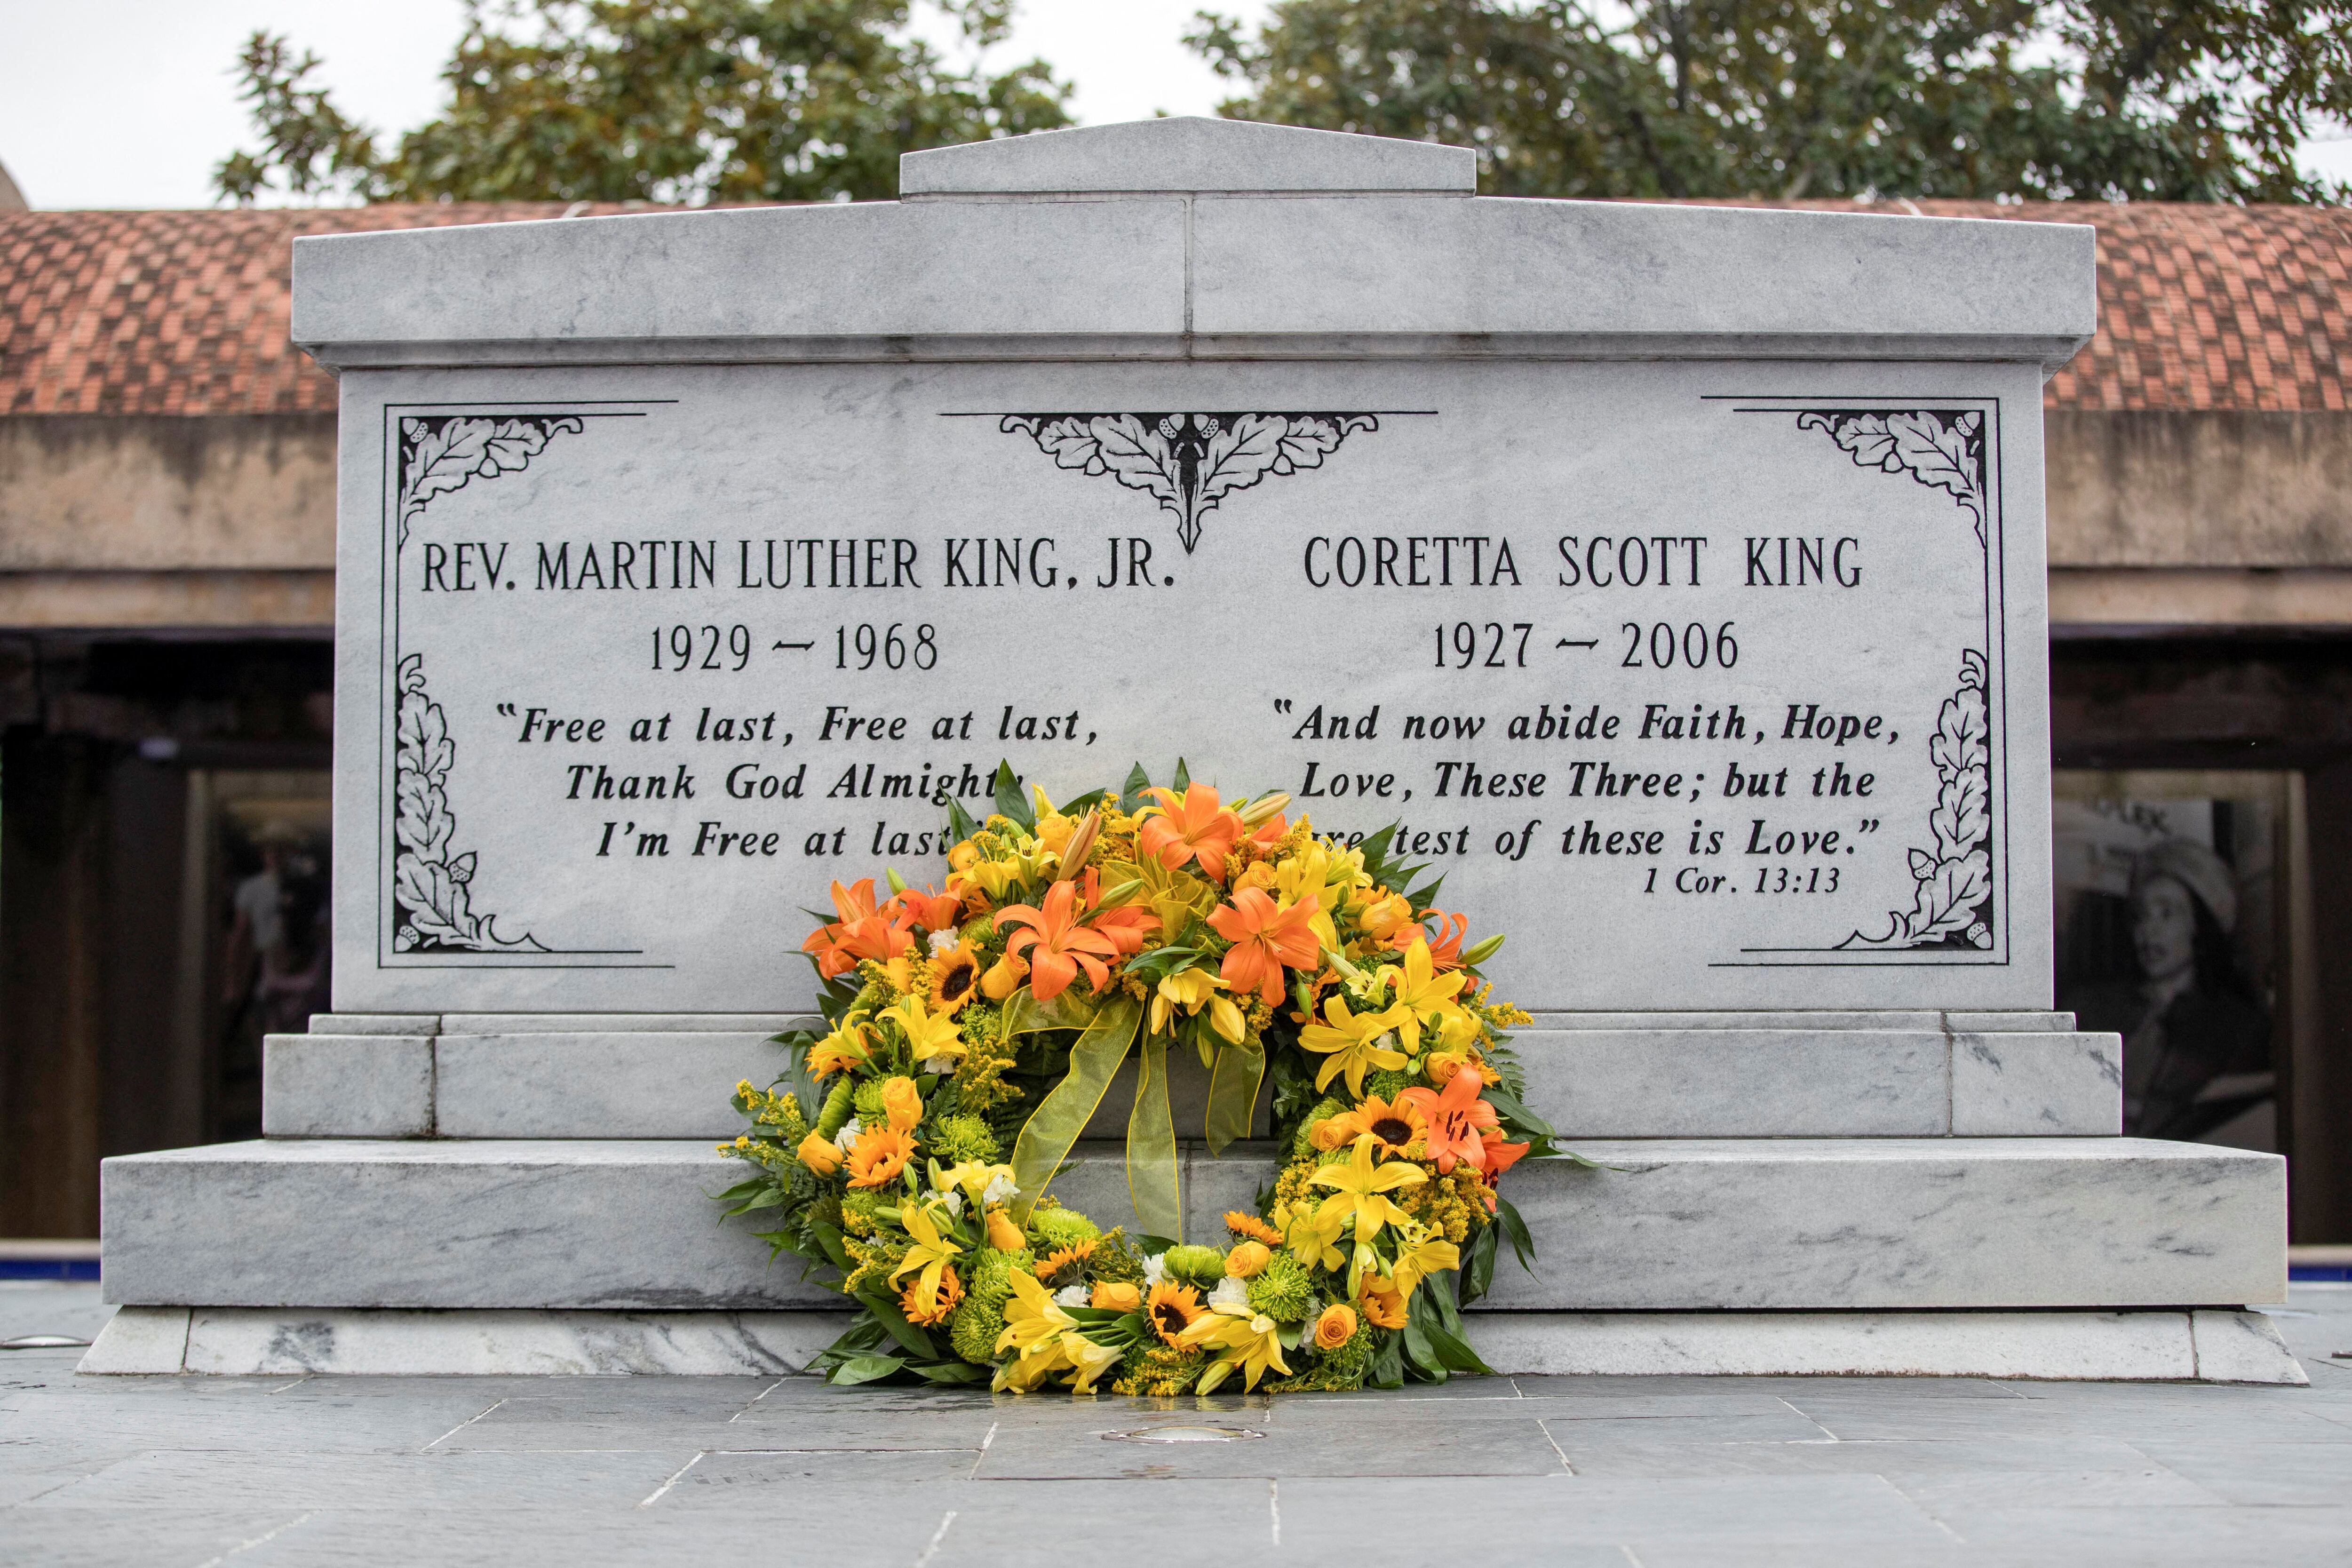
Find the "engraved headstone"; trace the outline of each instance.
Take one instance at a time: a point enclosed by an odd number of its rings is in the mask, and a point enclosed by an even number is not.
[[[827,1301],[709,1213],[730,1087],[781,1065],[767,1038],[812,993],[797,942],[834,879],[940,877],[947,802],[983,812],[999,761],[1055,797],[1178,765],[1232,792],[1286,791],[1325,831],[1398,830],[1479,931],[1510,934],[1492,976],[1538,1021],[1517,1037],[1535,1108],[1605,1169],[1520,1168],[1540,1272],[1498,1274],[1482,1342],[1505,1370],[1908,1371],[2265,1379],[2299,1376],[2259,1318],[2221,1313],[2284,1289],[2284,1168],[2276,1157],[2118,1138],[2118,1043],[2053,1013],[2040,385],[2095,331],[2092,237],[2083,226],[1477,198],[1468,151],[1271,127],[1170,120],[910,154],[899,203],[648,215],[299,240],[294,336],[341,377],[334,1016],[269,1044],[264,1142],[109,1162],[104,1278],[126,1312],[106,1367],[273,1371],[314,1341],[320,1370],[785,1365],[823,1338],[782,1310]],[[1265,1150],[1186,1154],[1187,1210],[1205,1227],[1269,1176]],[[1125,1199],[1117,1151],[1079,1149],[1072,1200],[1110,1222]]]

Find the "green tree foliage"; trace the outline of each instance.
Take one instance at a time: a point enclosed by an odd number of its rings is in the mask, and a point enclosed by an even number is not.
[[[2308,133],[2352,110],[2352,0],[1626,0],[1605,7],[1568,0],[1279,0],[1254,38],[1234,21],[1203,11],[1185,40],[1244,92],[1221,108],[1235,117],[1475,145],[1486,190],[1542,196],[1931,195],[2296,201],[2341,198],[2343,191],[2299,174],[2293,153]]]
[[[441,116],[387,147],[340,111],[312,77],[320,61],[278,37],[255,33],[240,58],[240,77],[263,146],[232,154],[215,170],[216,190],[242,205],[269,194],[390,201],[526,199],[680,202],[875,198],[894,195],[900,153],[1066,125],[1066,88],[1038,60],[995,74],[956,71],[908,30],[907,0],[467,0],[467,26],[444,73],[450,99]],[[1003,38],[1013,0],[936,0],[982,47]]]

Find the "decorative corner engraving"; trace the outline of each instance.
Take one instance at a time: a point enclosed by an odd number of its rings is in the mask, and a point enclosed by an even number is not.
[[[477,477],[488,479],[522,470],[559,433],[580,434],[584,426],[580,417],[565,416],[526,415],[503,416],[404,416],[400,422],[399,543],[404,547],[412,523],[433,498],[459,489]]]
[[[450,854],[456,821],[447,803],[446,783],[457,755],[442,708],[426,694],[421,653],[404,656],[399,664],[395,761],[394,948],[397,952],[546,952],[529,933],[508,939],[496,934],[493,917],[470,910],[468,887],[477,864],[477,853]]]
[[[1231,493],[1254,487],[1265,479],[1318,468],[1352,433],[1378,431],[1379,416],[1362,413],[1193,413],[1022,414],[1003,416],[1000,430],[1026,435],[1061,468],[1096,476],[1108,474],[1126,488],[1146,491],[1176,518],[1179,538],[1186,553],[1192,553],[1200,537],[1202,518]]]
[[[394,849],[391,918],[393,948],[396,953],[548,952],[528,932],[509,939],[496,932],[494,916],[471,910],[468,887],[477,868],[477,853],[451,854],[456,821],[447,803],[446,782],[457,755],[443,710],[426,693],[421,653],[400,654],[395,646],[396,710],[392,829]],[[576,416],[529,414],[507,416],[404,416],[399,422],[396,557],[430,501],[478,478],[485,480],[523,469],[557,434],[580,434],[585,426]]]
[[[1930,843],[1908,850],[1908,866],[1915,879],[1915,903],[1909,910],[1889,910],[1889,930],[1876,938],[1856,930],[1837,946],[1841,950],[1947,948],[1985,952],[1994,947],[1991,788],[1988,663],[1983,650],[1962,651],[1958,689],[1942,706],[1928,748],[1940,786],[1929,820]],[[1977,410],[1813,410],[1798,414],[1797,427],[1825,432],[1859,467],[1908,475],[1920,484],[1948,491],[1969,515],[1980,549],[1990,550],[1987,524],[1987,472],[1983,415]]]

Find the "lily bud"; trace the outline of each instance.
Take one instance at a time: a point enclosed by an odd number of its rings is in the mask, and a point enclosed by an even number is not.
[[[1061,852],[1061,865],[1056,874],[1056,880],[1073,880],[1083,871],[1086,860],[1098,836],[1100,822],[1098,811],[1090,810],[1081,821]]]
[[[907,890],[908,885],[898,872],[894,868],[886,868],[886,879],[893,894],[902,893]]]
[[[1503,947],[1506,938],[1504,933],[1496,932],[1475,944],[1461,955],[1461,963],[1465,967],[1475,967],[1491,957]]]
[[[1291,802],[1290,795],[1277,792],[1249,802],[1237,813],[1244,826],[1253,828],[1282,813]]]

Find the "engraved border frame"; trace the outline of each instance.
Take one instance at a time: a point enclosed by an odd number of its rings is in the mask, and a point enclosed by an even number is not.
[[[373,736],[375,899],[371,941],[378,971],[521,969],[546,970],[672,969],[675,964],[645,961],[636,951],[549,948],[540,951],[404,952],[394,946],[396,910],[394,862],[401,642],[400,555],[404,542],[401,502],[401,419],[419,415],[597,419],[648,417],[653,409],[673,404],[672,398],[593,399],[479,398],[446,401],[390,401],[380,407],[377,541],[378,646],[375,676],[379,694]]]
[[[1706,403],[1730,405],[1730,413],[1799,415],[1811,412],[1979,412],[1984,416],[1985,526],[1981,574],[1987,691],[1990,794],[1987,808],[1992,842],[1991,947],[1986,950],[1940,948],[1849,949],[1833,945],[1843,938],[1827,938],[1820,947],[1742,949],[1740,958],[1709,961],[1708,968],[2007,968],[2012,962],[2012,913],[2010,903],[2015,883],[2010,834],[2011,766],[2007,637],[2008,624],[2004,399],[1997,395],[1974,395],[1944,394],[1858,395],[1845,394],[1702,394]]]

